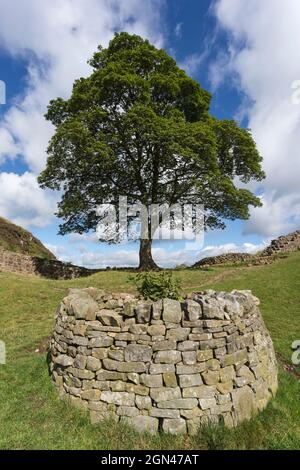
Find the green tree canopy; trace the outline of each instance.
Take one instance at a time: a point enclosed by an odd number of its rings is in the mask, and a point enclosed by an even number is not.
[[[100,46],[89,63],[94,69],[89,77],[76,80],[70,98],[66,100],[58,98],[50,102],[46,116],[55,126],[55,132],[49,144],[47,166],[38,178],[41,186],[61,191],[62,196],[58,209],[58,216],[63,219],[59,233],[77,232],[81,233],[95,229],[100,219],[94,207],[107,201],[117,206],[120,195],[126,195],[129,204],[142,203],[146,205],[164,203],[205,204],[205,228],[223,228],[225,219],[248,219],[250,206],[260,206],[260,199],[248,190],[241,187],[240,182],[247,183],[252,179],[261,180],[264,176],[261,166],[261,159],[249,130],[240,128],[234,120],[218,120],[209,113],[211,95],[177,66],[176,61],[163,50],[159,50],[141,37],[122,32],[115,35],[105,50]],[[140,268],[145,270],[156,267],[151,255],[151,240],[141,240],[140,253]]]

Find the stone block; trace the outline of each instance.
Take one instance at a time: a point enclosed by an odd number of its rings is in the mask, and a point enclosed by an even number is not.
[[[180,302],[179,302],[175,300],[167,299],[163,299],[163,313],[162,317],[165,322],[170,322],[176,324],[180,323],[180,322],[182,318],[182,314]]]
[[[174,434],[174,435],[187,433],[186,432],[187,430],[186,426],[186,422],[184,418],[172,419],[164,418],[162,428],[165,433]]]

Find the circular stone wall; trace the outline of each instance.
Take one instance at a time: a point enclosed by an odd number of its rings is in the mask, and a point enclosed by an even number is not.
[[[143,300],[128,294],[111,294],[93,288],[78,290],[73,288],[57,309],[55,329],[50,347],[50,369],[53,381],[58,386],[62,396],[68,396],[73,404],[89,409],[92,423],[96,423],[108,415],[117,420],[125,420],[139,430],[154,433],[161,429],[166,432],[175,433],[184,432],[195,433],[201,423],[224,420],[226,426],[236,425],[264,408],[277,390],[277,369],[273,345],[260,313],[258,299],[248,291],[235,291],[231,293],[207,291],[195,294],[182,302],[166,299],[155,302]]]

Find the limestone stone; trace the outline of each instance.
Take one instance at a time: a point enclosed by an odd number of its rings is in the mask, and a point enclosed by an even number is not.
[[[197,359],[197,355],[196,351],[186,351],[182,352],[182,360],[183,364],[188,365],[192,365],[196,363]]]
[[[213,386],[201,385],[203,386],[190,387],[184,388],[182,392],[183,397],[186,398],[200,398],[198,399],[207,398],[214,398],[217,392],[216,388]]]
[[[145,346],[137,344],[129,344],[125,349],[124,353],[125,355],[125,361],[130,362],[147,362],[151,361],[152,354],[152,350],[150,346]]]
[[[166,337],[168,340],[183,341],[187,340],[191,329],[189,328],[175,327],[177,328],[168,329]]]
[[[126,391],[131,393],[135,393],[136,395],[140,395],[145,396],[149,395],[149,388],[145,386],[140,384],[126,383],[125,386]]]
[[[73,331],[74,335],[81,336],[85,336],[87,330],[87,326],[85,325],[79,325],[79,324],[74,326],[74,330]]]
[[[197,361],[200,362],[206,361],[212,358],[213,358],[213,351],[210,349],[206,349],[208,350],[198,350],[197,353]]]
[[[118,361],[122,362],[123,360],[124,362],[124,351],[120,349],[115,349],[117,350],[109,350],[108,353],[108,358]]]
[[[173,419],[164,418],[162,428],[165,433],[173,434],[177,435],[178,434],[182,434],[186,433],[187,429],[186,428],[186,422],[183,418]]]
[[[119,315],[113,310],[106,309],[102,309],[97,313],[97,317],[101,322],[103,325],[107,326],[120,327],[122,322],[122,317]]]
[[[233,366],[228,366],[220,369],[220,381],[224,383],[235,378],[235,371]]]
[[[180,410],[180,415],[188,420],[197,419],[204,414],[202,410],[198,407],[191,409]]]
[[[242,365],[237,371],[237,375],[238,377],[242,377],[246,378],[248,383],[252,383],[255,381],[255,377],[253,373],[249,368],[248,366]]]
[[[94,348],[105,348],[111,346],[113,343],[113,338],[109,336],[104,336],[106,337],[95,338],[91,338],[89,341],[89,347]]]
[[[117,381],[113,381],[109,384],[109,388],[112,391],[117,392],[121,392],[128,391],[130,390],[126,390],[126,382],[124,382],[120,380],[115,380]]]
[[[137,417],[127,418],[126,422],[139,432],[142,433],[156,434],[158,430],[158,426],[159,422],[157,418],[152,417],[148,416],[135,416]]]
[[[107,381],[95,381],[93,387],[94,388],[96,388],[103,391],[108,391],[110,387],[109,386],[109,382]]]
[[[157,405],[158,408],[175,409],[192,409],[196,407],[198,403],[198,400],[194,398],[179,398],[177,399],[170,400],[159,402]]]
[[[101,400],[107,403],[111,403],[116,405],[125,406],[134,406],[135,402],[135,395],[132,393],[123,392],[119,392],[103,391],[101,394]]]
[[[129,381],[135,384],[139,384],[140,380],[140,375],[138,373],[134,373],[135,372],[131,373],[128,373],[127,377]]]
[[[180,375],[179,378],[179,384],[181,388],[197,386],[202,385],[203,383],[202,379],[200,374],[193,374],[189,375]]]
[[[136,405],[140,410],[150,410],[152,406],[152,402],[150,397],[148,396],[146,396],[136,395],[135,399]]]
[[[82,399],[91,400],[99,400],[101,396],[101,391],[98,389],[92,389],[88,390],[82,391],[81,396]]]
[[[216,359],[211,359],[207,361],[206,360],[206,365],[207,369],[215,371],[220,369],[220,361]]]
[[[157,375],[143,374],[140,377],[140,382],[144,385],[148,387],[154,388],[158,387],[162,387],[163,385],[162,375],[161,374]]]
[[[181,364],[177,364],[176,367],[176,373],[179,375],[183,375],[196,374],[205,370],[206,370],[206,363],[204,362],[200,363],[198,363],[190,365]]]
[[[78,336],[74,336],[72,340],[72,344],[79,346],[87,346],[89,342],[88,338],[86,337]]]
[[[76,367],[71,367],[70,369],[69,367],[69,372],[75,377],[82,379],[92,379],[95,377],[95,373],[94,372],[82,369],[74,368]]]
[[[244,386],[246,387],[239,388],[232,391],[232,398],[234,411],[234,415],[238,423],[248,419],[254,414],[257,409],[257,406],[255,402],[255,397],[253,392],[249,386]]]
[[[182,318],[182,313],[180,304],[178,301],[169,299],[163,299],[163,320],[166,322],[170,322],[176,324],[180,323],[180,322]]]
[[[206,410],[211,408],[215,406],[216,406],[216,399],[214,398],[201,398],[200,400],[199,398],[199,403],[200,407],[202,410]]]
[[[94,357],[90,356],[88,358],[87,356],[86,368],[87,370],[96,371],[100,370],[102,365],[100,360]]]
[[[150,412],[150,416],[156,417],[159,418],[163,418],[178,419],[180,418],[180,414],[179,410],[166,409],[152,408]]]
[[[187,419],[186,423],[187,427],[187,431],[190,436],[195,436],[198,434],[201,423],[201,419],[199,418],[194,418],[192,419]]]
[[[57,356],[54,361],[55,363],[60,365],[64,367],[67,367],[73,365],[74,361],[74,359],[64,354]]]
[[[142,323],[144,324],[150,321],[151,313],[151,304],[150,302],[146,302],[142,301],[144,302],[139,302],[135,310],[137,323]]]
[[[151,325],[149,326],[147,331],[150,336],[164,336],[166,330],[165,325],[161,324],[163,325],[158,324],[160,325]]]
[[[175,364],[181,361],[181,352],[176,350],[167,350],[165,351],[159,351],[155,353],[154,360],[155,363]]]
[[[178,350],[183,351],[193,351],[198,350],[199,346],[199,342],[198,342],[187,340],[188,341],[179,342],[178,345]]]
[[[200,304],[193,300],[189,299],[186,299],[184,303],[184,307],[186,314],[187,320],[192,321],[197,321],[201,316],[202,318],[202,310]]]
[[[152,306],[152,316],[153,320],[159,320],[161,319],[162,309],[162,300],[157,300],[159,301],[154,302]]]
[[[150,395],[152,399],[156,402],[166,401],[179,398],[181,397],[181,392],[179,387],[175,388],[172,388],[162,387],[160,388],[156,388],[150,389]]]
[[[175,350],[176,348],[176,341],[174,340],[163,340],[165,341],[160,341],[154,344],[152,348],[153,348],[153,351],[158,351],[171,350]]]
[[[135,309],[137,302],[137,300],[129,300],[124,302],[124,315],[128,317],[133,317],[135,314]]]
[[[218,383],[217,386],[218,391],[222,394],[226,394],[231,392],[233,389],[233,381],[231,380],[228,381],[223,383]]]
[[[155,364],[155,363],[150,365],[149,373],[155,375],[163,373],[175,372],[175,365],[173,364]]]
[[[119,406],[117,410],[117,415],[122,416],[134,417],[138,415],[139,413],[138,409],[134,407],[128,406]]]
[[[220,379],[220,375],[219,371],[208,370],[203,372],[202,371],[202,376],[203,380],[206,385],[214,385],[218,383]]]
[[[163,374],[163,381],[165,386],[169,388],[178,387],[177,380],[175,372],[166,372],[164,373]]]
[[[130,325],[129,330],[132,334],[136,335],[147,334],[148,329],[148,325],[140,324],[133,324],[135,325]]]
[[[134,372],[137,373],[141,373],[145,372],[146,368],[147,368],[145,363],[141,362],[123,362],[125,363],[119,362],[118,365],[117,370],[120,372],[125,372],[130,373]]]
[[[127,374],[114,371],[101,371],[97,373],[97,380],[100,381],[109,381],[120,380],[125,381],[126,379],[126,375]]]
[[[72,296],[70,303],[70,312],[74,315],[76,319],[95,319],[96,313],[99,309],[97,302],[87,295],[83,297],[82,293],[80,296]]]

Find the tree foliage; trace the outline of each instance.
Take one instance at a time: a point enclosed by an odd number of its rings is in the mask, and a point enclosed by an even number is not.
[[[162,49],[158,50],[146,40],[138,36],[118,32],[105,50],[100,46],[89,63],[94,69],[89,77],[76,80],[70,98],[66,100],[59,98],[50,102],[46,117],[55,127],[55,132],[49,144],[47,165],[39,178],[39,185],[63,192],[57,213],[64,221],[60,227],[60,233],[65,234],[73,231],[81,233],[95,228],[99,220],[94,208],[105,201],[117,205],[119,196],[127,195],[129,204],[178,203],[205,204],[205,228],[223,228],[225,219],[248,219],[250,206],[260,206],[260,199],[239,183],[247,183],[252,179],[261,180],[264,176],[261,166],[261,159],[249,130],[240,128],[234,120],[218,120],[209,113],[211,95],[177,66],[176,62]]]

